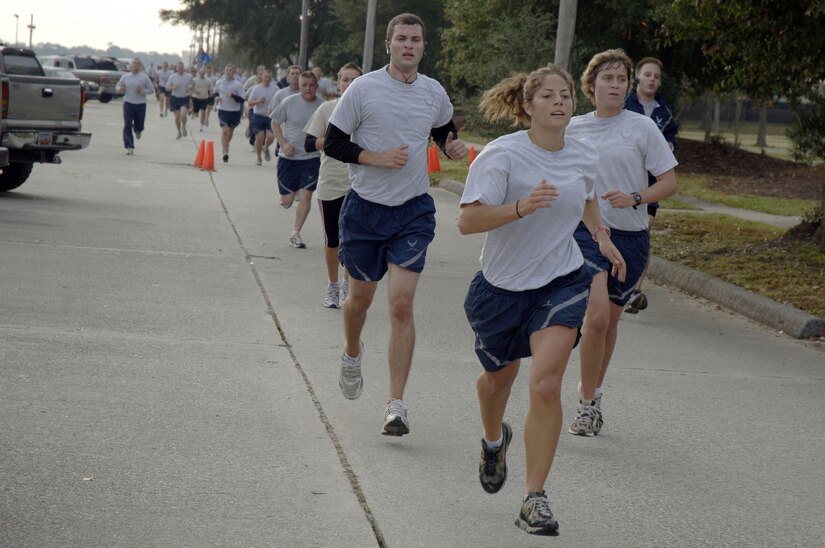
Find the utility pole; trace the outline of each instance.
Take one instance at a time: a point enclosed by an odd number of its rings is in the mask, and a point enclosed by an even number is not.
[[[363,73],[370,72],[373,59],[375,28],[375,20],[377,5],[377,0],[368,0],[367,14],[364,45],[362,67]]]
[[[29,38],[29,49],[33,48],[32,47],[32,38],[33,30],[36,28],[33,23],[33,14],[31,14],[31,21],[29,25],[28,26],[30,35]]]
[[[577,8],[577,0],[561,0],[559,7],[554,64],[555,64],[569,71],[570,67],[571,52],[575,35],[576,16]]]
[[[308,25],[308,0],[302,0],[301,31],[300,38],[299,57],[298,64],[302,70],[307,70],[307,61]]]
[[[19,16],[18,14],[14,14],[15,20],[16,18],[15,37],[15,44],[14,42],[15,47],[17,47],[19,42],[18,41],[18,34],[19,20]]]

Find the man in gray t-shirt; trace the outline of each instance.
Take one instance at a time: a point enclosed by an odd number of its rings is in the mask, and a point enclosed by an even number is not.
[[[118,82],[116,86],[118,92],[124,93],[123,116],[124,121],[123,136],[124,145],[127,155],[132,155],[134,151],[134,138],[140,139],[142,133],[144,129],[146,109],[146,95],[154,93],[154,87],[150,77],[140,70],[142,65],[139,58],[133,58],[130,72],[123,75]]]
[[[345,398],[357,399],[364,385],[361,370],[361,333],[380,279],[389,271],[389,302],[391,330],[388,354],[390,384],[382,434],[400,436],[410,432],[403,395],[412,362],[415,339],[413,300],[418,280],[423,269],[427,250],[435,232],[435,205],[428,192],[427,145],[431,135],[449,159],[461,159],[467,154],[464,144],[456,138],[457,130],[452,120],[453,109],[445,90],[437,81],[417,72],[425,47],[424,22],[414,14],[401,14],[389,22],[385,44],[390,57],[388,66],[355,79],[338,102],[330,119],[323,150],[328,156],[350,164],[351,191],[347,194],[339,219],[341,237],[339,255],[350,276],[350,291],[343,307],[345,344],[339,376],[339,385]]]
[[[296,194],[300,193],[299,203],[296,209],[296,218],[289,242],[292,247],[301,248],[306,247],[300,235],[300,231],[310,211],[313,192],[316,188],[320,166],[320,151],[307,152],[304,147],[305,135],[304,128],[322,102],[316,97],[317,81],[313,72],[302,72],[299,78],[299,94],[289,96],[279,103],[271,115],[273,133],[280,147],[277,168],[278,186],[281,197],[281,205],[288,209],[296,198]]]

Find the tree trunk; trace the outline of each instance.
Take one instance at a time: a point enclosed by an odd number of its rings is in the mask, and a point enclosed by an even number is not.
[[[555,49],[554,64],[563,68],[569,70],[572,48],[575,35],[575,31],[577,10],[577,0],[561,0],[559,7],[557,31]]]
[[[702,127],[705,129],[704,140],[705,143],[711,143],[711,123],[713,103],[713,98],[711,94],[706,94],[705,99],[705,106],[703,114]]]
[[[767,146],[766,134],[767,128],[767,114],[768,104],[764,102],[759,108],[759,122],[756,145],[762,148],[762,152],[764,153],[764,150]]]
[[[371,66],[373,61],[375,26],[375,20],[377,5],[377,0],[368,0],[367,13],[363,55],[362,69],[365,73],[371,71]]]
[[[720,101],[718,97],[714,97],[713,102],[713,119],[711,127],[712,132],[716,134],[720,134]]]
[[[301,22],[300,29],[299,52],[298,64],[301,68],[301,70],[308,70],[308,53],[307,49],[308,39],[308,0],[302,0]]]
[[[740,144],[741,114],[742,114],[742,99],[739,93],[735,93],[735,104],[734,127],[734,146],[738,148]]]

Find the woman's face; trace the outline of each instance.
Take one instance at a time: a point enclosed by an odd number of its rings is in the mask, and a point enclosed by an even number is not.
[[[639,81],[637,85],[637,92],[650,97],[654,96],[659,90],[661,83],[661,71],[658,65],[654,63],[645,63],[639,70],[637,74]]]
[[[530,101],[525,105],[525,109],[531,117],[531,125],[537,129],[560,130],[566,127],[572,115],[574,107],[572,92],[567,82],[560,75],[552,74],[545,77]]]
[[[629,90],[630,84],[627,71],[624,65],[620,63],[615,63],[606,65],[600,69],[595,80],[594,89],[594,93],[597,109],[607,111],[620,111],[623,107],[625,97]]]
[[[357,70],[349,68],[342,71],[337,81],[338,87],[342,95],[347,88],[360,74]]]

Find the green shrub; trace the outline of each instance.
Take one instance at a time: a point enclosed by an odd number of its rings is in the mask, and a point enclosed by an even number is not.
[[[787,135],[793,144],[793,156],[796,161],[810,164],[817,159],[825,160],[825,97],[818,94],[809,102],[804,104],[800,103],[794,104],[791,122],[786,131]]]

